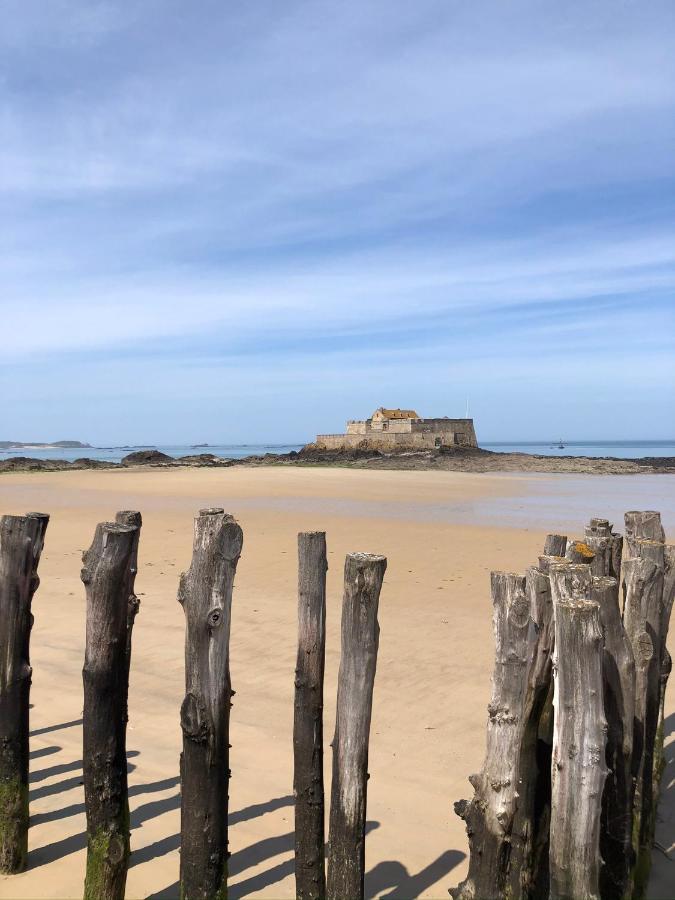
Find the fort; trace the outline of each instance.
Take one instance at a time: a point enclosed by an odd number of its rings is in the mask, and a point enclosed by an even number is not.
[[[384,451],[399,451],[441,448],[474,448],[478,446],[472,419],[430,418],[421,418],[416,411],[409,409],[390,409],[379,407],[368,420],[348,420],[345,434],[318,434],[313,447],[320,450],[373,449]]]

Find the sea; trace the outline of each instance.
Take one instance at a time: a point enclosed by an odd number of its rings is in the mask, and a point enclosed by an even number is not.
[[[84,457],[118,463],[126,455],[137,450],[154,449],[173,457],[203,453],[207,453],[226,458],[241,458],[254,455],[281,454],[300,449],[304,443],[281,444],[277,443],[253,444],[210,444],[204,445],[146,444],[118,446],[99,446],[88,448],[20,449],[0,450],[0,460],[17,456],[45,459],[73,460]],[[675,457],[675,440],[665,440],[581,441],[489,442],[481,442],[480,446],[488,450],[499,452],[532,454],[548,456],[575,456],[629,458],[652,457]]]

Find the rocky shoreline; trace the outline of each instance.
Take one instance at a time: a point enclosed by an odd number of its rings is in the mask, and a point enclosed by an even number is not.
[[[675,474],[675,457],[648,457],[632,459],[581,457],[561,457],[499,452],[470,448],[428,450],[413,452],[389,453],[360,449],[333,451],[318,450],[311,446],[284,454],[269,454],[234,459],[220,457],[206,453],[174,458],[155,450],[147,450],[130,453],[118,463],[92,459],[84,457],[73,461],[29,458],[19,456],[0,461],[0,472],[59,471],[102,469],[205,467],[260,466],[298,466],[343,467],[377,469],[462,471],[463,472],[526,472],[592,474]]]

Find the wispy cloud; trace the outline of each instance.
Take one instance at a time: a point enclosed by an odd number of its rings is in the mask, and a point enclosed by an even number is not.
[[[224,404],[236,405],[225,385],[234,379],[244,403],[232,438],[293,437],[308,428],[308,409],[322,383],[321,427],[334,430],[346,414],[365,413],[373,402],[408,403],[451,415],[468,392],[480,398],[484,429],[497,436],[516,409],[523,429],[544,379],[559,370],[570,385],[591,371],[596,393],[614,387],[612,411],[584,397],[569,407],[565,434],[624,433],[635,394],[633,366],[644,366],[654,395],[631,426],[655,434],[669,430],[655,411],[675,400],[672,336],[675,271],[675,156],[675,11],[670,3],[652,3],[648,15],[634,2],[449,4],[441,0],[412,4],[299,2],[245,4],[60,0],[4,0],[0,36],[0,371],[5,429],[45,433],[56,415],[61,433],[104,439],[183,438],[200,425],[193,393],[204,389],[199,366]],[[87,404],[86,396],[99,390],[108,396],[107,416]],[[112,385],[137,397],[111,410]],[[548,425],[534,405],[529,436]],[[273,383],[288,385],[283,396],[268,391]]]

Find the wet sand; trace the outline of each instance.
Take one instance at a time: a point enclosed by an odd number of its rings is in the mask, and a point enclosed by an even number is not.
[[[565,528],[570,536],[580,536],[584,520],[595,514],[616,519],[628,508],[661,508],[671,541],[675,540],[675,482],[665,476],[611,477],[489,474],[238,467],[229,469],[157,469],[5,474],[0,482],[0,511],[20,513],[35,508],[52,514],[40,572],[42,583],[34,602],[31,816],[29,871],[0,880],[1,897],[79,897],[82,893],[85,852],[81,751],[82,668],[84,639],[84,589],[79,579],[81,551],[89,545],[96,522],[110,518],[118,508],[139,508],[144,517],[137,588],[142,603],[134,633],[128,738],[133,852],[126,896],[176,897],[179,822],[178,761],[181,741],[178,714],[183,694],[183,613],[175,598],[179,573],[190,563],[193,513],[204,505],[221,505],[236,516],[245,531],[233,602],[232,675],[236,694],[232,711],[231,852],[231,896],[293,897],[292,720],[296,630],[296,535],[299,530],[326,529],[329,552],[325,733],[327,789],[338,663],[342,568],[346,551],[383,552],[390,560],[380,602],[381,634],[371,739],[367,853],[367,897],[443,897],[465,874],[467,845],[463,825],[452,811],[452,801],[472,795],[466,778],[482,764],[493,652],[489,574],[492,569],[524,570],[539,555],[546,532]],[[672,865],[657,851],[651,897],[672,896]],[[674,843],[673,787],[662,806],[659,840],[667,848]],[[675,692],[670,686],[668,731],[675,732]],[[673,783],[672,763],[663,785]]]

